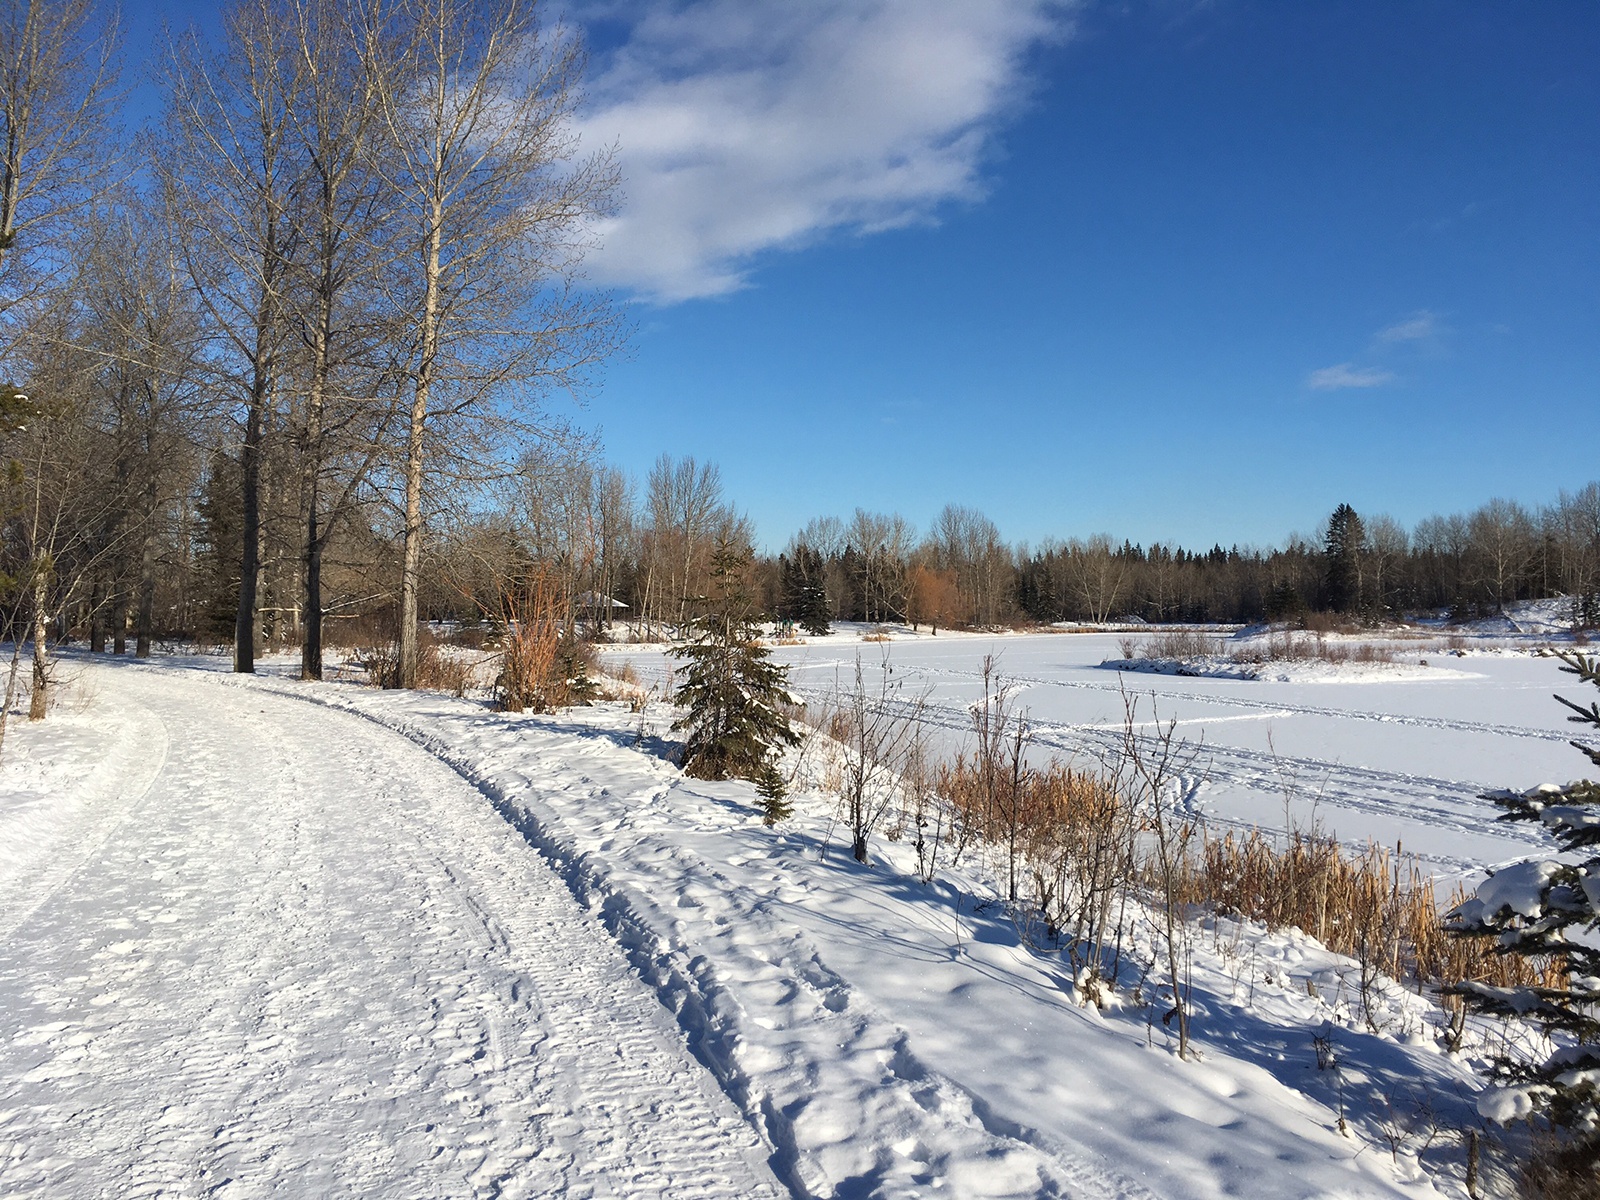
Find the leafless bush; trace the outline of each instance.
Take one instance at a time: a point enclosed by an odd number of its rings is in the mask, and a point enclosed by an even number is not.
[[[507,590],[500,599],[508,623],[502,642],[502,664],[496,687],[501,706],[507,712],[542,712],[587,702],[593,693],[594,652],[591,646],[575,638],[562,595],[551,579],[541,571],[516,588]]]
[[[1255,640],[1233,653],[1232,661],[1244,664],[1257,664],[1267,662],[1303,662],[1320,661],[1335,664],[1353,663],[1362,664],[1393,662],[1393,649],[1381,643],[1366,641],[1353,643],[1330,641],[1322,634],[1282,629],[1275,630],[1265,638]]]
[[[852,685],[837,690],[823,726],[842,749],[833,779],[852,840],[852,853],[857,862],[868,862],[868,838],[904,798],[905,788],[923,777],[925,695],[905,696],[901,680],[896,678],[885,653],[877,687],[867,685],[861,658],[857,656]]]
[[[354,656],[354,664],[365,673],[368,686],[379,688],[391,688],[397,686],[399,657],[398,643],[391,638],[359,648]]]
[[[1194,822],[1184,817],[1179,807],[1182,779],[1194,766],[1197,752],[1176,736],[1176,719],[1161,723],[1158,712],[1152,711],[1151,733],[1143,734],[1135,697],[1124,692],[1124,735],[1112,785],[1133,803],[1152,844],[1145,865],[1153,886],[1173,1005],[1161,1019],[1169,1029],[1176,1023],[1179,1058],[1189,1058],[1192,947],[1186,909],[1192,884],[1190,844],[1197,830]]]
[[[472,684],[472,665],[442,647],[438,640],[424,631],[418,636],[417,687],[448,692],[458,697],[464,696]],[[368,685],[380,688],[394,688],[399,686],[399,647],[395,640],[387,638],[357,650],[353,661],[365,674]]]
[[[1309,633],[1320,636],[1335,633],[1352,634],[1361,632],[1363,627],[1358,621],[1348,615],[1330,612],[1308,612],[1302,614],[1298,623],[1300,628]]]
[[[1184,661],[1215,656],[1221,653],[1221,639],[1192,630],[1170,630],[1155,635],[1145,640],[1139,649],[1139,657],[1154,660],[1177,660]]]
[[[339,619],[325,618],[323,641],[325,647],[349,649],[363,651],[394,640],[394,622],[392,614],[381,613],[377,614],[359,614]]]

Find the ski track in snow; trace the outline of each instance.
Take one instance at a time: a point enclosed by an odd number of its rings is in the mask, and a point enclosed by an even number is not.
[[[1291,785],[1306,802],[1313,799],[1325,818],[1333,818],[1341,810],[1389,819],[1403,818],[1439,830],[1476,834],[1495,822],[1500,810],[1481,798],[1483,784],[1359,766],[1312,757],[1284,755],[1213,743],[1200,743],[1188,782],[1194,814],[1213,827],[1249,831],[1256,823],[1206,811],[1199,800],[1206,790],[1227,786],[1263,795],[1281,795]],[[1251,719],[1300,716],[1392,724],[1567,744],[1571,737],[1564,732],[1456,719],[1308,705],[1207,692],[1191,697],[1157,696],[1158,703],[1192,699],[1211,705],[1251,710]],[[1120,725],[1051,722],[1029,717],[1034,744],[1044,749],[1096,761],[1108,761],[1123,744],[1124,732]],[[971,731],[970,712],[963,701],[933,696],[923,706],[924,721],[960,739]],[[1089,690],[1122,695],[1123,685],[1116,683],[1005,674],[1007,687]],[[915,678],[981,686],[981,671],[920,664],[914,667]],[[1441,871],[1441,878],[1469,876],[1483,865],[1453,855],[1418,852],[1416,857]],[[1497,838],[1538,850],[1548,843],[1538,826],[1496,825]],[[791,691],[815,700],[829,700],[834,690],[792,680]],[[1145,700],[1151,694],[1146,688],[1128,688],[1126,695]],[[890,705],[910,712],[914,702],[900,700]],[[834,663],[813,663],[816,668],[833,668]]]
[[[764,1162],[769,1151],[685,1049],[679,1032],[608,935],[548,867],[454,770],[351,717],[246,690],[127,670],[106,673],[139,754],[116,754],[86,788],[72,852],[11,880],[0,921],[0,1193],[10,1197],[264,1197],[269,1195],[755,1197],[783,1194]]]

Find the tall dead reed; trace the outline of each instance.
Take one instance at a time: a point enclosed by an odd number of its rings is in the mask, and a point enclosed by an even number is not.
[[[1536,964],[1517,956],[1497,955],[1485,941],[1445,937],[1442,915],[1467,897],[1459,886],[1442,907],[1433,878],[1424,874],[1416,860],[1395,849],[1369,844],[1364,851],[1350,855],[1329,835],[1294,829],[1281,844],[1257,831],[1205,840],[1191,883],[1190,901],[1225,913],[1265,923],[1270,930],[1297,926],[1335,952],[1354,958],[1361,968],[1361,997],[1369,1002],[1378,974],[1423,988],[1477,980],[1500,986],[1552,985],[1564,976],[1565,967],[1559,960]],[[1445,996],[1444,1004],[1455,1011],[1459,999]]]
[[[505,712],[544,712],[590,701],[594,693],[592,647],[576,638],[566,598],[547,572],[534,572],[518,587],[505,589],[500,601],[507,631],[502,639],[502,665],[495,687],[501,707]]]

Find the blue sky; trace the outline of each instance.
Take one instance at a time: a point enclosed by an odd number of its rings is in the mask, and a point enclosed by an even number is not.
[[[1338,502],[1410,523],[1502,495],[1538,504],[1600,475],[1600,43],[1600,9],[1588,3],[1136,1],[1114,4],[1016,0],[582,0],[567,11],[590,30],[594,53],[585,137],[618,145],[628,193],[590,273],[630,299],[637,336],[580,416],[602,430],[609,458],[641,477],[659,452],[717,462],[730,496],[774,548],[810,516],[899,510],[924,528],[946,501],[982,508],[1011,540],[1107,533],[1137,541],[1272,543],[1320,527]],[[178,22],[216,6],[151,1]]]

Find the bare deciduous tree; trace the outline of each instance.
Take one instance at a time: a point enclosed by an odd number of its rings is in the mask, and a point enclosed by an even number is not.
[[[607,153],[580,158],[571,125],[583,59],[576,42],[562,31],[541,29],[533,4],[515,0],[398,0],[387,12],[393,28],[411,33],[402,44],[379,43],[374,73],[395,158],[392,180],[416,239],[404,309],[412,317],[411,400],[402,468],[403,513],[400,621],[400,681],[404,687],[415,683],[425,475],[429,431],[453,423],[459,446],[461,417],[504,414],[519,403],[525,417],[540,394],[551,387],[579,388],[587,372],[616,348],[622,331],[608,298],[581,291],[576,274],[592,219],[607,211],[618,178]]]
[[[69,259],[60,253],[71,219],[85,210],[104,187],[114,158],[107,133],[111,108],[116,99],[116,27],[99,24],[102,8],[93,0],[0,0],[0,317],[22,300],[34,296],[71,267]]]
[[[398,392],[384,369],[384,341],[397,325],[381,304],[380,280],[399,253],[392,237],[394,198],[384,185],[378,159],[382,116],[375,47],[385,33],[373,9],[343,0],[292,0],[277,19],[288,26],[279,44],[294,60],[279,67],[285,82],[290,153],[299,161],[303,184],[291,218],[303,229],[285,293],[289,318],[305,360],[300,421],[305,602],[301,678],[322,678],[323,557],[331,534],[375,466]]]
[[[245,0],[225,18],[223,52],[208,56],[193,39],[178,49],[168,70],[167,116],[154,158],[187,269],[206,310],[217,346],[210,358],[221,389],[242,414],[240,452],[242,502],[239,594],[235,630],[235,671],[253,673],[258,633],[257,606],[260,571],[263,442],[280,395],[288,329],[284,293],[296,232],[290,213],[300,181],[288,146],[290,135],[288,97],[299,89],[298,81],[284,78],[284,64],[295,64],[285,28],[272,0]]]

